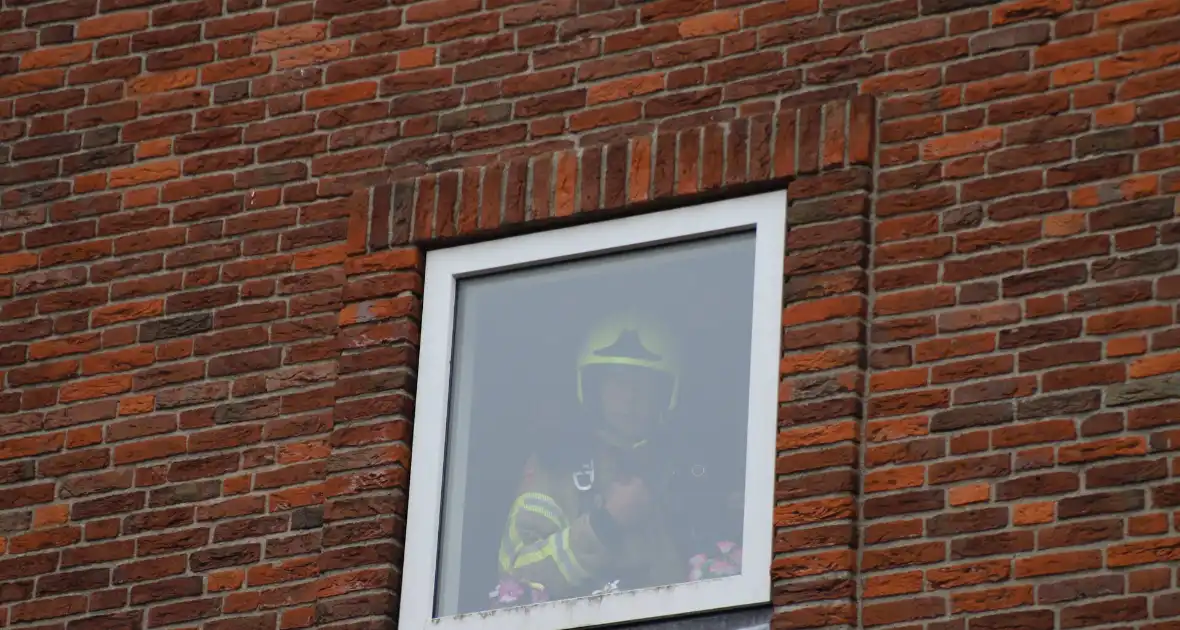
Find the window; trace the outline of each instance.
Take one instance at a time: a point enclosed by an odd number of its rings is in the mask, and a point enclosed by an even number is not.
[[[775,447],[786,198],[783,191],[428,252],[400,628],[557,630],[660,618],[769,602]]]

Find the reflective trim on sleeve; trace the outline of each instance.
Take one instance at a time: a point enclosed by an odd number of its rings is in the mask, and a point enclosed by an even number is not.
[[[527,543],[521,536],[518,526],[518,519],[522,512],[538,515],[550,522],[556,530],[568,527],[568,522],[562,510],[552,498],[544,494],[533,492],[527,492],[522,494],[516,499],[511,507],[508,526],[508,535],[513,545],[519,547]]]
[[[507,530],[507,540],[502,541],[500,548],[499,559],[500,568],[504,572],[511,572],[514,565],[514,558],[520,554],[524,548],[530,544],[522,538],[518,520],[524,513],[536,515],[544,519],[557,530],[562,530],[568,527],[568,521],[560,507],[550,496],[536,492],[526,492],[518,496],[511,507]]]
[[[506,541],[502,541],[499,550],[499,563],[501,572],[508,573],[511,571],[513,563],[511,554],[506,545]]]
[[[566,528],[562,530],[558,551],[565,554],[572,571],[578,575],[582,576],[579,580],[587,578],[591,575],[581,564],[573,550],[569,540],[570,536],[570,529]]]
[[[520,570],[536,564],[551,560],[569,584],[578,584],[590,576],[580,565],[569,548],[568,541],[569,529],[563,529],[561,533],[556,533],[543,540],[528,546],[518,554],[513,565],[513,570]]]
[[[552,498],[540,493],[531,492],[522,494],[514,504],[514,510],[523,510],[540,515],[562,528],[568,526],[568,522],[562,510]]]

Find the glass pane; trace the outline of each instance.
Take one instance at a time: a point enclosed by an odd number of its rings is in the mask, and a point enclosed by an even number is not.
[[[439,617],[590,595],[606,591],[655,587],[740,573],[755,240],[749,232],[459,280],[458,285],[436,611]]]

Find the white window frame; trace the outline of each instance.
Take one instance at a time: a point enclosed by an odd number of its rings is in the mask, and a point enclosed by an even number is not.
[[[562,630],[660,618],[760,604],[770,602],[778,395],[780,367],[782,295],[787,197],[785,189],[772,192],[431,251],[426,255],[420,353],[399,626],[403,630]],[[735,576],[599,596],[559,600],[494,611],[433,618],[441,532],[442,501],[455,322],[457,280],[467,277],[608,253],[642,249],[710,235],[719,235],[752,228],[756,232],[746,465],[742,574]]]

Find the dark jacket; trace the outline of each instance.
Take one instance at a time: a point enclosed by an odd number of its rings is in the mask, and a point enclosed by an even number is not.
[[[611,446],[586,430],[566,429],[545,437],[527,462],[501,540],[499,555],[500,575],[544,591],[547,600],[586,596],[617,580],[617,589],[631,589],[669,585],[689,580],[689,558],[702,547],[726,539],[737,541],[730,533],[740,536],[740,519],[725,533],[712,524],[723,510],[725,499],[719,494],[717,485],[701,484],[703,479],[689,474],[692,469],[702,470],[701,453],[685,453],[669,435],[655,436],[637,449]],[[653,498],[652,511],[641,525],[630,530],[619,527],[602,506],[604,492],[614,480],[642,477]],[[588,467],[593,462],[593,480],[591,484]]]

